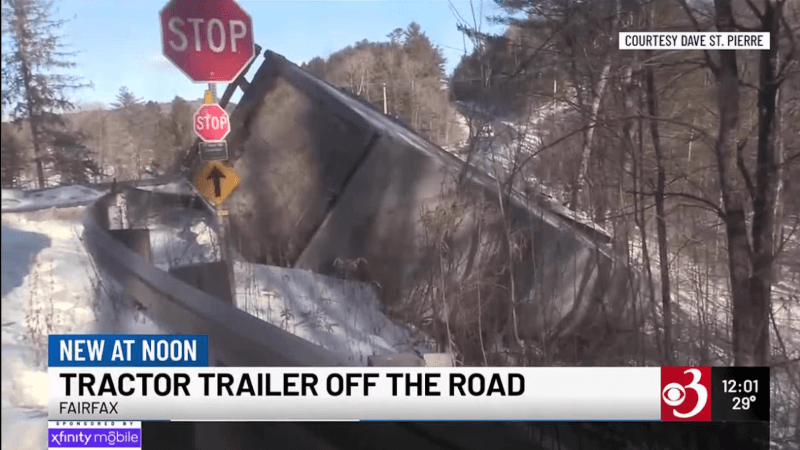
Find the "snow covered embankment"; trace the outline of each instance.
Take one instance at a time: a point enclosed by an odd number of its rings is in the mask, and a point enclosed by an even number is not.
[[[90,275],[91,265],[79,239],[80,225],[76,219],[80,216],[80,208],[59,209],[57,216],[53,210],[27,214],[3,213],[2,232],[2,449],[46,449],[46,409],[49,390],[46,368],[47,334],[90,332],[94,330],[93,289]]]

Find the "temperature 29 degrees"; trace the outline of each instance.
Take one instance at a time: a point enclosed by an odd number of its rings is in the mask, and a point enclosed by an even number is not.
[[[769,367],[712,367],[712,416],[714,421],[731,421],[746,422],[769,421],[770,401],[770,384]]]

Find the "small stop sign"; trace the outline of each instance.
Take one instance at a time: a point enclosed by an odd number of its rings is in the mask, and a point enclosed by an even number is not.
[[[229,116],[223,108],[216,104],[204,104],[198,109],[194,115],[194,129],[196,133],[203,141],[210,142],[222,141],[228,134],[230,130]]]
[[[255,49],[251,17],[233,0],[171,0],[160,13],[160,22],[162,34],[163,54],[190,78],[197,83],[232,83],[255,56]]]

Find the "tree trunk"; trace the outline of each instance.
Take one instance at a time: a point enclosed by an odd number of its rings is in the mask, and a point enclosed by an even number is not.
[[[753,223],[752,227],[753,265],[750,286],[750,314],[744,318],[743,336],[733,338],[738,341],[739,354],[735,355],[738,365],[749,365],[766,366],[769,362],[769,320],[774,248],[774,229],[775,209],[778,186],[778,171],[776,144],[776,99],[779,88],[777,77],[778,51],[778,40],[782,2],[775,3],[767,1],[761,18],[762,31],[770,33],[770,49],[761,51],[759,63],[760,75],[758,97],[758,109],[759,113],[755,196],[753,200]]]
[[[659,335],[658,324],[655,317],[655,306],[656,302],[654,281],[648,244],[647,230],[647,226],[644,201],[645,197],[640,191],[640,183],[643,173],[642,166],[644,158],[643,131],[642,120],[638,119],[638,152],[631,152],[632,160],[633,187],[634,195],[634,222],[640,232],[641,247],[642,253],[642,263],[644,267],[647,281],[648,292],[650,303],[652,307],[654,315],[653,319],[654,325],[655,341],[659,352],[661,352],[661,340]],[[640,110],[642,101],[641,96],[641,91],[639,91],[639,96]]]
[[[622,211],[628,209],[625,194],[625,181],[624,176],[626,172],[630,173],[634,195],[632,199],[634,224],[639,225],[638,178],[638,166],[636,160],[636,151],[634,146],[633,129],[634,122],[631,117],[634,111],[632,97],[634,90],[631,78],[632,68],[627,74],[623,92],[624,104],[624,116],[629,117],[622,123],[621,138],[624,152],[620,161],[620,171],[622,177],[619,183],[619,204]],[[630,244],[631,234],[630,221],[628,217],[623,217],[618,220],[622,229],[622,237],[619,241],[618,253],[626,255],[628,268],[634,267],[632,249]],[[628,274],[631,293],[633,298],[632,309],[634,323],[638,326],[643,325],[639,321],[639,311],[640,285],[632,270],[628,270]],[[643,351],[644,347],[638,338],[634,343],[636,347],[635,354],[638,359],[639,364],[644,364],[646,359]],[[630,161],[630,171],[628,171],[628,161]]]
[[[42,152],[40,139],[38,118],[30,115],[29,120],[31,128],[32,138],[37,176],[38,184],[39,188],[45,188],[45,178],[43,168],[43,163],[41,153]]]
[[[99,169],[100,175],[100,179],[105,182],[106,151],[107,153],[107,120],[105,111],[100,111],[101,118],[100,127],[101,125],[100,135],[100,165]]]
[[[22,60],[21,63],[22,75],[27,106],[29,124],[31,129],[31,135],[34,152],[34,159],[37,173],[38,187],[45,188],[45,180],[43,168],[42,153],[40,134],[40,114],[38,110],[35,106],[33,95],[32,77],[30,69],[25,59],[24,53],[21,48],[20,52]]]
[[[784,176],[783,167],[785,154],[784,123],[784,106],[781,101],[782,99],[782,93],[780,87],[776,95],[776,102],[777,108],[775,120],[776,120],[776,156],[775,160],[778,167],[776,175],[777,179],[777,184],[775,198],[775,202],[774,223],[775,221],[774,234],[773,257],[777,256],[777,251],[780,244],[784,239],[784,230],[783,226],[784,210],[783,202],[784,190]],[[773,272],[773,282],[779,282],[781,276],[780,269],[780,265],[774,265],[773,270],[777,269],[777,273]]]
[[[655,315],[655,310],[656,300],[654,278],[652,271],[652,266],[649,251],[647,231],[647,222],[645,216],[644,196],[640,196],[636,193],[635,197],[639,197],[634,206],[635,222],[640,232],[640,237],[642,249],[642,261],[645,271],[647,279],[647,284],[650,303]],[[660,353],[662,345],[658,344],[662,341],[659,335],[658,325],[655,317],[653,317],[655,332],[655,339]],[[638,172],[641,174],[641,170]]]
[[[596,93],[591,106],[591,111],[589,127],[586,133],[582,148],[579,172],[573,187],[571,195],[570,208],[576,211],[580,208],[580,195],[585,186],[588,172],[588,167],[591,157],[592,147],[592,143],[597,117],[606,86],[611,64],[611,58],[607,57],[602,70],[600,79],[598,82]]]
[[[371,80],[369,72],[369,68],[367,65],[366,72],[366,77],[367,81],[366,88],[366,93],[367,101],[369,102],[371,101],[370,96],[370,84],[371,84],[370,80]]]
[[[720,63],[716,70],[717,96],[719,121],[717,138],[714,146],[719,182],[725,215],[731,295],[733,307],[732,322],[734,365],[748,365],[753,362],[751,358],[755,342],[747,342],[753,337],[750,317],[754,314],[750,293],[750,278],[752,274],[752,253],[748,238],[745,208],[745,190],[742,182],[734,179],[737,170],[735,132],[738,125],[740,114],[738,68],[735,50],[721,50],[719,54]],[[715,0],[715,7],[717,27],[720,32],[736,32],[730,0]]]
[[[659,129],[659,125],[656,119],[659,115],[653,70],[650,65],[645,70],[648,112],[650,116],[649,125],[656,160],[657,172],[657,180],[654,195],[654,199],[656,210],[656,228],[658,245],[664,337],[664,353],[666,365],[672,365],[674,357],[672,347],[672,322],[669,266],[669,257],[667,239],[665,204],[666,176],[664,165]],[[647,60],[652,56],[652,51],[646,51]]]

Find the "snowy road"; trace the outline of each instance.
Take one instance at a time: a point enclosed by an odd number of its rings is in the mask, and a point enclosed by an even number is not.
[[[4,296],[23,283],[25,277],[30,271],[31,266],[37,254],[43,249],[51,245],[51,241],[46,235],[18,230],[4,225],[2,229],[2,295]],[[20,262],[16,264],[11,262]]]

